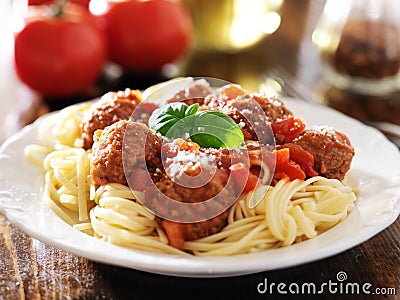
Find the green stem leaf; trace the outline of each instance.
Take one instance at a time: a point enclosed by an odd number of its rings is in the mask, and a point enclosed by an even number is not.
[[[54,17],[56,18],[61,16],[63,12],[63,8],[65,4],[66,4],[68,0],[59,0],[55,3],[54,10]]]

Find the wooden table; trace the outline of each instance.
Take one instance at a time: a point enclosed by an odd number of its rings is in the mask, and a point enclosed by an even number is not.
[[[379,292],[374,288],[386,288],[380,291],[397,295],[386,295],[385,299],[400,297],[400,220],[369,240],[345,252],[323,260],[291,268],[237,277],[204,279],[180,278],[157,275],[93,262],[89,260],[55,248],[29,237],[7,221],[4,216],[0,214],[0,299],[218,299],[263,299],[269,296],[280,297],[280,292],[262,294],[263,283],[295,283],[299,285],[312,282],[319,286],[330,281],[335,281],[339,272],[345,272],[349,281],[361,284],[369,283],[373,286],[369,290]],[[217,77],[244,84],[249,88],[256,87],[268,70],[282,66],[298,80],[312,91],[319,87],[320,71],[317,54],[310,41],[310,34],[323,5],[323,1],[286,0],[282,9],[282,23],[278,31],[254,48],[246,52],[238,54],[194,54],[184,67],[183,74]],[[128,84],[139,89],[156,81],[161,77],[148,77],[144,78],[127,75],[122,79],[111,84],[101,84],[98,95],[107,89],[124,88]],[[366,299],[368,295],[347,295],[325,292],[323,299],[351,299],[355,298]],[[328,103],[350,103],[341,98],[334,100],[332,93],[326,93]],[[57,105],[50,101],[50,110],[69,103],[59,101]],[[392,121],[400,123],[399,116],[389,114]],[[359,118],[382,118],[382,116],[360,115]],[[342,107],[337,105],[350,115],[354,111]],[[383,295],[374,295],[374,299],[382,299]],[[360,97],[352,97],[356,104]],[[394,107],[400,107],[394,99]]]

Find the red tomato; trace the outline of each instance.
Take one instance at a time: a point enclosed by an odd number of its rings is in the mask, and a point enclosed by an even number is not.
[[[161,0],[151,0],[145,1],[131,0],[133,1],[115,2],[111,3],[109,8],[104,17],[106,22],[109,54],[111,59],[125,68],[134,71],[157,71],[165,64],[173,61],[181,57],[188,49],[192,31],[192,24],[189,14],[182,3],[177,1]]]
[[[54,0],[28,0],[28,5],[35,5],[50,4],[54,2]]]
[[[27,23],[24,29],[15,36],[15,63],[16,71],[20,79],[30,87],[46,96],[66,96],[81,92],[94,83],[101,73],[107,56],[105,37],[103,33],[97,29],[93,20],[87,11],[79,5],[67,3],[61,15],[57,17],[51,18],[38,16]]]

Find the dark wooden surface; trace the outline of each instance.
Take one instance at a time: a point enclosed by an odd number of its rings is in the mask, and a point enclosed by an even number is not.
[[[337,273],[344,271],[347,275],[347,281],[362,284],[371,283],[371,293],[377,288],[384,288],[392,294],[394,290],[397,295],[348,295],[326,291],[321,295],[298,295],[299,298],[350,299],[400,299],[400,220],[369,240],[345,252],[326,259],[286,269],[236,277],[203,279],[183,278],[157,275],[93,262],[47,245],[31,238],[9,223],[4,216],[0,215],[0,299],[264,299],[270,297],[285,297],[277,292],[261,294],[256,289],[261,282],[291,284],[314,283],[318,286],[336,280]],[[224,54],[196,53],[187,61],[182,70],[184,75],[217,77],[242,84],[249,88],[253,88],[259,85],[263,77],[270,70],[283,67],[306,87],[324,97],[327,103],[347,113],[365,120],[374,119],[385,120],[400,123],[400,115],[394,111],[400,107],[400,101],[395,97],[389,101],[378,101],[379,110],[387,114],[364,114],[359,112],[365,110],[364,97],[344,94],[320,83],[320,68],[316,51],[311,43],[310,37],[313,27],[323,6],[323,1],[286,0],[281,11],[282,23],[278,31],[251,50],[238,54]],[[114,89],[123,88],[127,85],[139,89],[162,78],[160,76],[143,78],[127,74],[122,80],[102,85],[97,93],[110,88]],[[47,104],[52,110],[68,104],[61,101],[49,100]],[[389,112],[384,108],[389,102],[392,107]],[[95,92],[89,96],[97,96]]]

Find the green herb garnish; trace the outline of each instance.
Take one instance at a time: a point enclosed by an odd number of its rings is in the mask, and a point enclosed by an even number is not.
[[[197,103],[190,106],[180,102],[176,102],[168,105],[160,109],[156,109],[152,114],[149,119],[149,127],[162,135],[170,138],[174,138],[183,137],[194,124],[194,120],[191,116],[195,115],[197,111],[199,106]]]
[[[241,146],[244,140],[243,134],[239,126],[228,116],[218,111],[212,110],[208,110],[197,113],[199,105],[195,104],[189,106],[180,102],[169,104],[169,105],[161,109],[155,110],[149,120],[149,127],[152,129],[169,138],[182,138],[189,139],[203,147],[208,148],[231,148]]]

